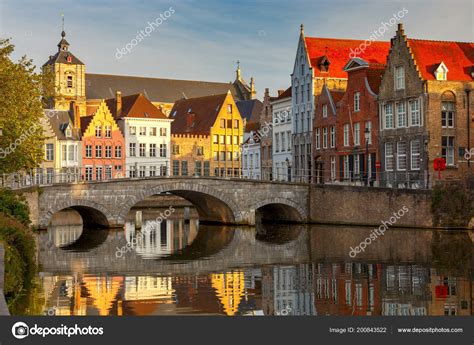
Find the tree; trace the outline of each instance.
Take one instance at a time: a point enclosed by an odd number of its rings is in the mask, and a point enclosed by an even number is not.
[[[44,117],[43,112],[44,100],[49,98],[53,91],[52,74],[46,71],[37,73],[32,61],[24,56],[16,63],[12,61],[10,57],[14,50],[14,46],[9,39],[0,39],[0,169],[0,175],[24,170],[29,171],[38,166],[44,156],[43,139],[43,131],[40,120]]]

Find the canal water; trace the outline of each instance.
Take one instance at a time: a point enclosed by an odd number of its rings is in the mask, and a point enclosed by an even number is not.
[[[75,217],[70,211],[55,216],[50,228],[37,234],[39,270],[37,280],[41,306],[35,309],[46,315],[185,315],[189,314],[234,316],[243,315],[473,315],[472,232],[456,231],[390,229],[355,256],[349,252],[368,236],[373,229],[360,227],[261,224],[256,227],[237,227],[200,224],[195,210],[177,209],[133,209],[123,229],[103,229],[84,227],[79,216]],[[142,211],[142,227],[138,229],[135,223],[135,211]]]

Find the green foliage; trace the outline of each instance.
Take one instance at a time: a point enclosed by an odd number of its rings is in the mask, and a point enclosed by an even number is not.
[[[16,219],[24,225],[30,225],[29,208],[24,197],[15,193],[10,190],[6,189],[0,189],[0,212],[8,216],[10,216]]]
[[[43,159],[43,131],[40,120],[43,116],[44,100],[54,92],[51,72],[36,73],[32,61],[23,56],[17,63],[13,62],[10,57],[15,48],[8,39],[0,39],[0,128],[4,131],[0,139],[0,174],[10,173],[22,170],[33,170]]]
[[[25,296],[27,291],[32,287],[32,282],[36,271],[35,254],[35,243],[33,235],[31,231],[17,220],[0,213],[0,243],[2,243],[5,249],[5,279],[4,292],[10,310],[16,309],[19,302]]]
[[[450,183],[452,184],[436,185],[432,191],[432,196],[431,209],[434,219],[434,224],[438,226],[451,227],[466,227],[472,216],[471,204],[468,191],[460,184]]]

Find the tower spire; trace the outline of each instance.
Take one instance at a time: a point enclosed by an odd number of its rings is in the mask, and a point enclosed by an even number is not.
[[[240,62],[238,59],[236,63],[237,63],[236,78],[236,80],[241,80],[241,73],[240,66]]]

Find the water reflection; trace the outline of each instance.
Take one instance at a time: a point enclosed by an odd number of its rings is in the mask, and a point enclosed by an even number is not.
[[[40,280],[45,296],[44,311],[54,308],[56,315],[174,315],[179,314],[238,315],[473,315],[472,242],[467,232],[413,231],[392,230],[359,257],[352,259],[347,255],[349,247],[365,236],[372,229],[341,227],[291,225],[282,227],[269,226],[253,228],[224,227],[203,225],[196,218],[186,222],[179,216],[165,220],[152,231],[144,233],[136,230],[133,221],[129,219],[123,231],[99,231],[66,224],[56,225],[38,235],[39,258],[42,269]],[[120,259],[114,256],[116,248],[132,242],[138,236],[145,236],[126,257]],[[149,213],[144,223],[154,218]]]

